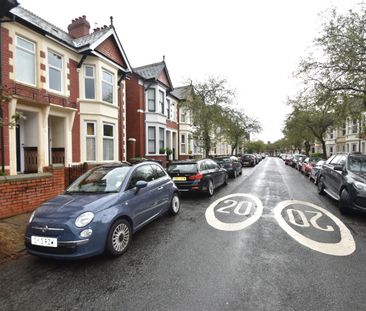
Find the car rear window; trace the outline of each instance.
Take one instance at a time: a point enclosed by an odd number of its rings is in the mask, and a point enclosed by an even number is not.
[[[172,172],[187,173],[197,173],[197,164],[195,163],[180,163],[174,164],[174,163],[170,165],[168,169],[168,172]]]

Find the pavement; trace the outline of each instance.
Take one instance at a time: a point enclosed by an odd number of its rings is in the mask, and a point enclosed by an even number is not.
[[[25,230],[29,220],[31,213],[26,213],[14,216],[8,218],[0,219],[0,264],[4,263],[10,260],[20,257],[26,253],[24,243],[24,236]]]

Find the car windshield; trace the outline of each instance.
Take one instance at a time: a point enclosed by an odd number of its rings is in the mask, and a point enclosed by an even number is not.
[[[366,156],[350,156],[348,162],[348,169],[353,172],[366,172]]]
[[[103,193],[118,192],[127,174],[131,168],[130,166],[122,166],[118,167],[103,167],[97,168],[86,173],[77,179],[66,191],[66,193]]]
[[[196,173],[197,171],[197,164],[195,163],[188,163],[184,164],[182,163],[178,163],[174,164],[174,163],[170,165],[168,169],[168,172],[172,172],[187,173]]]

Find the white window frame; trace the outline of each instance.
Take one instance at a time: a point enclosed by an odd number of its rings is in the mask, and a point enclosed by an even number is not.
[[[102,67],[101,82],[101,100],[106,103],[110,104],[114,104],[114,93],[115,89],[114,84],[115,78],[113,73],[103,68]],[[112,101],[110,102],[104,99],[103,96],[103,87],[104,83],[107,84],[112,87]],[[106,80],[105,81],[103,77],[104,73],[105,73],[111,76],[112,80],[112,82]]]
[[[159,107],[160,111],[159,112],[164,115],[165,113],[165,93],[161,90],[159,90]]]
[[[24,38],[25,37],[19,36],[17,34],[15,41],[17,42],[15,43],[16,49],[16,59],[15,61],[17,65],[17,60],[19,56],[18,52],[17,54],[18,49],[23,51],[23,52],[31,54],[33,57],[33,67],[34,73],[33,82],[25,81],[22,80],[17,77],[17,72],[21,72],[17,70],[19,70],[16,65],[16,70],[15,77],[16,81],[34,86],[36,85],[36,80],[37,72],[36,67],[37,69],[36,62],[36,44],[33,42],[29,40]],[[33,45],[33,51],[29,50],[26,48],[19,45],[18,44],[18,39],[20,39],[29,43]],[[24,68],[21,68],[21,70],[24,70]]]
[[[115,159],[115,124],[103,122],[102,134],[103,148],[103,161],[114,161]],[[104,149],[104,144],[105,140],[113,141],[112,142],[112,159],[107,159],[105,158]],[[113,127],[112,128],[112,136],[105,136],[104,133],[104,127],[107,126]]]
[[[161,127],[159,127],[159,153],[161,148],[165,148],[165,129]]]
[[[84,97],[85,99],[89,99],[91,100],[96,99],[96,69],[94,65],[84,65]],[[87,87],[86,80],[93,80],[94,92],[94,96],[91,98],[90,98],[86,96],[87,94],[86,89]],[[86,71],[87,68],[92,68],[93,72],[93,75],[91,76],[87,76]]]
[[[47,54],[47,59],[48,83],[48,89],[52,91],[52,92],[63,93],[64,87],[64,56],[50,49],[48,49]],[[50,84],[51,80],[50,75],[50,68],[55,69],[53,70],[59,71],[60,77],[60,90],[55,89],[51,88]],[[60,57],[61,59],[61,68],[59,68],[49,63],[49,54],[51,53]]]
[[[352,123],[351,128],[351,133],[353,134],[357,134],[358,132],[358,124],[357,119],[353,119],[351,125]]]
[[[186,136],[185,134],[181,134],[180,146],[181,154],[186,154],[187,152],[186,148],[187,146],[187,141]]]
[[[85,121],[85,138],[86,136],[85,143],[85,158],[86,162],[95,162],[97,157],[97,139],[96,135],[97,129],[96,130],[97,124],[97,122],[96,121],[92,121],[88,120],[90,121]],[[94,140],[94,158],[93,160],[89,160],[88,157],[88,153],[87,142],[88,138],[93,138]],[[94,125],[94,133],[93,135],[89,135],[87,131],[89,123]]]
[[[167,98],[166,101],[166,107],[167,119],[169,119],[170,121],[171,117],[171,103],[170,99]]]
[[[156,112],[156,90],[154,88],[150,88],[148,89],[147,90],[147,111],[150,112]],[[153,104],[153,109],[150,109],[150,102],[154,103]],[[153,94],[153,97],[151,98],[150,99],[150,94]]]
[[[184,108],[183,107],[180,111],[180,122],[182,123],[186,123],[187,121],[187,110]]]
[[[156,154],[156,127],[152,126],[148,126],[147,131],[147,153],[150,154]],[[154,138],[152,139],[150,139],[149,132],[150,134],[150,129],[153,129],[154,131]],[[150,151],[150,141],[153,142],[154,149]]]
[[[357,143],[353,143],[351,144],[352,152],[357,152],[358,150],[357,151],[358,147],[357,145],[359,145]]]

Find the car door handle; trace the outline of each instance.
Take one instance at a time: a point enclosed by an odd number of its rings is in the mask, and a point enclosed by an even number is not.
[[[162,186],[158,187],[157,190],[159,190],[159,191],[165,188]]]

